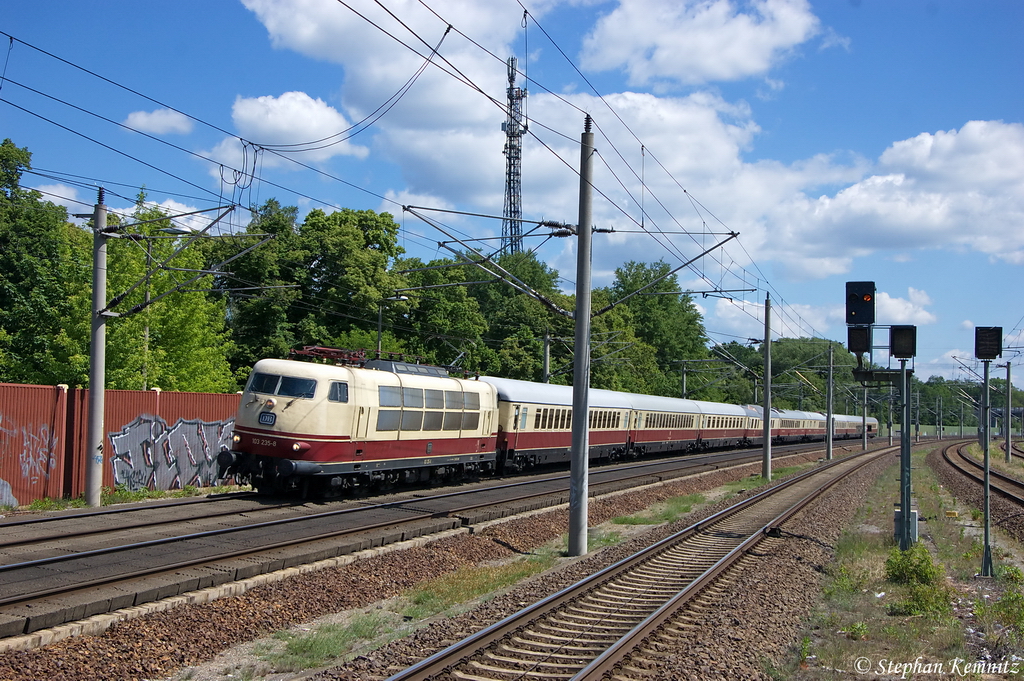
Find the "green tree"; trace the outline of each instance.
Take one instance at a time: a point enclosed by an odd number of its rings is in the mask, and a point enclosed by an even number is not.
[[[183,237],[171,236],[162,231],[173,227],[165,212],[145,204],[145,195],[140,193],[133,216],[119,230],[126,238],[111,239],[108,245],[108,300],[113,311],[122,315],[107,321],[107,387],[123,389],[143,389],[159,387],[165,390],[211,392],[224,392],[235,388],[227,356],[231,347],[225,323],[224,301],[202,291],[211,287],[212,277],[207,276],[184,286],[188,291],[174,292],[146,306],[146,298],[156,299],[193,276],[190,272],[153,268],[183,245]],[[168,267],[195,270],[203,270],[209,261],[208,247],[202,238],[191,243],[168,263]]]
[[[484,335],[488,329],[488,323],[481,312],[478,300],[470,295],[466,282],[481,280],[471,269],[460,267],[451,259],[438,259],[425,264],[417,258],[401,260],[395,269],[412,270],[406,277],[409,287],[422,289],[407,292],[409,313],[404,321],[408,331],[402,333],[406,340],[406,346],[412,354],[424,357],[426,361],[442,365],[450,365],[458,361],[458,366],[475,371],[491,356],[484,344]]]
[[[303,313],[295,307],[302,296],[297,273],[302,271],[308,258],[298,233],[296,207],[282,207],[278,201],[269,198],[262,206],[251,208],[253,216],[246,230],[249,234],[270,234],[271,240],[231,263],[228,268],[233,277],[217,277],[218,286],[234,291],[226,294],[228,323],[233,344],[229,360],[237,382],[244,381],[254,363],[264,357],[285,357],[298,343],[298,323]],[[215,248],[213,258],[221,262],[234,252],[238,245],[224,241]]]
[[[66,209],[43,199],[40,193],[19,186],[23,172],[31,167],[31,154],[27,149],[18,147],[8,138],[0,146],[0,381],[81,386],[87,383],[91,265],[91,237],[84,231],[68,222]]]

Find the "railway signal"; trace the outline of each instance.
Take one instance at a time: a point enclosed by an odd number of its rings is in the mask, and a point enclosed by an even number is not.
[[[895,325],[890,327],[890,356],[901,359],[908,359],[916,356],[916,326],[912,325]]]
[[[870,352],[872,343],[872,330],[870,326],[848,326],[848,341],[847,348],[849,352],[859,355]]]
[[[852,325],[870,325],[875,323],[875,283],[867,281],[859,282],[846,282],[846,323]]]
[[[975,327],[975,358],[982,360],[993,360],[1001,356],[1002,352],[1002,327]]]
[[[991,414],[989,386],[991,361],[1002,355],[1002,327],[975,327],[975,357],[983,362],[984,369],[981,413],[983,425],[981,438],[984,466],[984,547],[981,576],[986,577],[993,577],[993,565],[990,541],[990,442]]]

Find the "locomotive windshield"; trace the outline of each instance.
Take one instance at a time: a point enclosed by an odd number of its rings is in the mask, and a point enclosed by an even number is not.
[[[261,373],[254,373],[249,385],[249,390],[253,392],[287,397],[308,398],[314,398],[317,383],[315,379],[303,378]]]

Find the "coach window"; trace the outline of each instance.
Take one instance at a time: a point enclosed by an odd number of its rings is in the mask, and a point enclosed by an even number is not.
[[[534,430],[538,430],[541,428],[542,412],[541,408],[537,408],[535,413],[534,426]]]
[[[445,410],[462,410],[464,407],[464,402],[463,393],[460,391],[444,391],[445,397]]]
[[[440,390],[424,389],[424,406],[428,409],[444,409],[444,392]]]
[[[467,410],[480,410],[480,398],[479,393],[471,392],[464,392],[464,408]]]
[[[416,411],[403,410],[401,421],[401,431],[420,431],[422,425],[424,412]]]
[[[400,386],[379,386],[379,406],[384,407],[401,407],[402,390]]]
[[[329,389],[328,400],[331,402],[347,403],[349,398],[348,395],[348,384],[344,382],[331,381]]]
[[[407,408],[413,408],[418,409],[423,408],[423,390],[419,388],[410,388],[406,387],[402,388],[403,398],[403,406]]]
[[[527,425],[528,413],[529,407],[523,407],[520,418],[519,430],[525,430]]]
[[[438,431],[442,430],[444,413],[440,411],[426,411],[423,415],[423,421],[422,430],[427,431]]]

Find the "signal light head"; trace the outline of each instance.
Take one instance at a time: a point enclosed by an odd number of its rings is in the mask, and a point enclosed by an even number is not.
[[[875,290],[875,282],[846,282],[846,323],[852,325],[870,325],[875,323],[875,306],[874,296]]]

